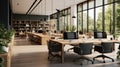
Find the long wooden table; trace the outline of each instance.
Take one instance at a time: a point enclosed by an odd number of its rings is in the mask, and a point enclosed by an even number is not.
[[[44,35],[39,33],[28,33],[29,38],[36,42],[37,42],[42,45],[47,45],[47,40],[51,39],[51,36],[48,35]]]
[[[61,50],[62,48],[61,55],[61,63],[64,63],[64,46],[66,45],[75,44],[73,45],[78,45],[80,43],[85,43],[90,42],[94,44],[95,45],[100,45],[102,41],[103,42],[115,42],[113,43],[118,42],[120,42],[120,41],[116,40],[112,40],[100,39],[81,39],[71,40],[57,39],[50,39],[53,41],[59,43],[61,43],[62,47]]]

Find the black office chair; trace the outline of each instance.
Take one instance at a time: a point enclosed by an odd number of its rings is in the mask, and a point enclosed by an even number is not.
[[[113,52],[114,48],[113,50],[114,43],[112,42],[102,42],[100,46],[96,46],[95,45],[94,50],[100,52],[98,53],[102,53],[102,55],[99,55],[93,58],[94,61],[96,57],[97,58],[102,57],[103,59],[103,63],[105,63],[105,58],[108,58],[112,60],[113,63],[114,61],[114,59],[103,54],[105,53],[109,53]]]
[[[93,44],[91,43],[80,43],[78,47],[74,47],[74,52],[80,55],[82,57],[76,58],[79,59],[83,59],[89,61],[91,61],[93,65],[93,63],[94,62],[90,59],[86,57],[83,56],[86,55],[92,54]],[[82,66],[82,63],[81,64]]]
[[[48,44],[48,60],[52,61],[54,58],[61,58],[61,54],[60,56],[61,53],[60,53],[62,49],[61,50],[62,46],[62,45],[53,41],[49,40],[47,46]]]

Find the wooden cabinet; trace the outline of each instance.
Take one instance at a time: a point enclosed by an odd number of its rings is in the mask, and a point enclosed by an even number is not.
[[[20,35],[18,34],[22,32],[24,34],[26,34],[28,32],[39,32],[40,30],[48,32],[50,29],[49,27],[49,23],[47,22],[42,22],[38,20],[33,20],[35,21],[31,20],[14,20],[12,23],[12,27],[14,28],[16,32],[16,36]]]

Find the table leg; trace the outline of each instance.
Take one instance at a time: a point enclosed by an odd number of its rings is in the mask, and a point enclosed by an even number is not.
[[[64,63],[64,45],[62,43],[62,47],[61,58],[61,63]]]
[[[120,42],[119,45],[118,49],[120,50]]]

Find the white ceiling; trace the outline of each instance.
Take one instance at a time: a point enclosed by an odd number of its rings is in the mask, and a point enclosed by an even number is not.
[[[76,3],[79,3],[87,0],[42,0],[40,4],[33,10],[31,14],[38,15],[49,15],[56,12],[56,9],[60,9],[61,10],[65,8],[69,7]],[[11,0],[11,6],[13,13],[20,14],[26,14],[26,13],[35,0]],[[36,1],[39,2],[39,0]]]

